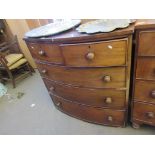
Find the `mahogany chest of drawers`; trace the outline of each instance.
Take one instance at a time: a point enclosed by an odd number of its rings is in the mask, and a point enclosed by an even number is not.
[[[90,122],[103,125],[116,126],[125,126],[127,119],[128,109],[129,89],[130,79],[131,57],[132,36],[133,30],[133,26],[127,27],[129,28],[114,31],[110,33],[103,33],[91,35],[77,33],[74,29],[52,37],[42,38],[25,38],[28,47],[38,67],[41,76],[56,107],[63,112],[74,117]]]
[[[134,128],[138,128],[143,124],[155,125],[155,20],[143,20],[138,22],[139,23],[135,27],[136,32],[135,30],[136,38],[135,36],[136,44],[135,54],[134,75],[133,90],[132,109],[132,118],[131,116],[132,123]]]

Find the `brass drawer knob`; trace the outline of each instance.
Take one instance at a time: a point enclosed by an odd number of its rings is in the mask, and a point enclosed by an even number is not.
[[[95,54],[91,52],[89,52],[88,54],[87,52],[86,58],[89,60],[93,60],[95,56]]]
[[[46,74],[47,72],[46,68],[45,70],[44,68],[41,72],[42,74]]]
[[[110,82],[111,81],[111,77],[108,75],[107,75],[103,77],[103,80],[106,82]]]
[[[151,97],[154,98],[155,98],[155,91],[154,89],[151,93]]]
[[[44,56],[45,54],[45,52],[41,50],[42,51],[40,51],[37,53],[41,56]]]
[[[146,114],[148,118],[154,118],[155,116],[153,112],[147,112]]]
[[[113,121],[113,117],[112,116],[108,116],[108,121],[111,122]]]
[[[55,89],[52,85],[49,90],[51,91],[55,91],[53,90]]]
[[[106,97],[105,99],[105,103],[109,104],[112,103],[112,98],[110,97]]]

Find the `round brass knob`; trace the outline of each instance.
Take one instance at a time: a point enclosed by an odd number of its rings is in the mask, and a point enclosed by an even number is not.
[[[110,97],[106,97],[105,102],[105,103],[109,104],[112,103],[112,98]]]
[[[40,53],[38,54],[42,56],[45,55],[45,52],[41,50],[42,51],[37,52]]]
[[[113,117],[112,116],[108,116],[108,121],[112,122],[113,121]]]
[[[48,73],[47,72],[46,68],[45,70],[44,68],[41,72],[44,74]]]
[[[154,89],[151,93],[151,97],[154,98],[155,98],[155,91]]]
[[[103,80],[106,82],[110,82],[111,81],[111,77],[108,75],[107,75],[103,77]]]
[[[154,118],[155,116],[153,112],[147,112],[146,114],[148,118]]]
[[[89,60],[93,60],[95,56],[95,54],[91,52],[89,52],[88,54],[87,52],[86,58]]]

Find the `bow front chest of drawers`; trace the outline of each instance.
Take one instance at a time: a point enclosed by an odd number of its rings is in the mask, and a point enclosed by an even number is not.
[[[114,31],[110,33],[103,33],[90,35],[78,33],[73,29],[61,34],[52,37],[40,38],[25,38],[28,47],[37,65],[42,78],[55,105],[58,109],[67,114],[86,121],[103,125],[116,126],[125,126],[127,118],[128,108],[129,89],[130,79],[131,53],[133,26],[127,27],[129,28]]]

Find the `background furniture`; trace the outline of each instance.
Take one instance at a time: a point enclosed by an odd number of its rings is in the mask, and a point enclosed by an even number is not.
[[[12,41],[8,42],[5,42],[0,44],[0,63],[1,81],[11,80],[10,81],[12,82],[13,86],[13,88],[15,88],[15,84],[16,80],[17,80],[22,77],[28,75],[26,74],[31,74],[32,76],[32,69],[28,62],[22,53],[22,52],[18,44],[17,37],[15,36]]]
[[[72,116],[86,121],[104,125],[115,126],[124,126],[127,120],[128,110],[129,87],[130,81],[131,51],[133,26],[127,27],[129,28],[114,31],[110,33],[103,33],[91,35],[81,34],[74,30],[74,29],[52,37],[40,38],[25,38],[28,47],[38,67],[39,71],[52,98],[57,108],[62,111]]]
[[[135,26],[135,31],[136,29],[135,36],[135,44],[136,42],[135,50],[135,54],[134,59],[135,57],[134,66],[134,71],[133,88],[132,93],[133,91],[132,104],[132,115],[131,120],[134,128],[138,128],[143,124],[155,125],[155,20],[138,20]]]

